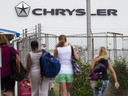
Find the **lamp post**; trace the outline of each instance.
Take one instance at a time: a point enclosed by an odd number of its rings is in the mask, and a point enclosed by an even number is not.
[[[91,47],[92,49],[91,44],[91,7],[90,0],[86,0],[86,7],[87,21],[87,49],[88,59],[88,63],[90,63],[91,65],[92,59],[92,54]]]

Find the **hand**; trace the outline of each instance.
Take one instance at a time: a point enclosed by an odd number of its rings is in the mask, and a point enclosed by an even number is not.
[[[26,88],[27,86],[27,81],[24,81],[24,84]]]
[[[118,89],[120,85],[119,84],[118,82],[115,82],[115,88]]]

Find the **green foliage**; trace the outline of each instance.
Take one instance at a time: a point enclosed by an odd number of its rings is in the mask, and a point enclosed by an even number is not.
[[[86,46],[84,49],[83,47],[78,45],[74,45],[73,47],[74,47],[76,51],[79,56],[79,57],[82,62],[86,62],[87,55],[85,53],[87,50]],[[72,46],[69,42],[68,45],[71,45]]]
[[[83,48],[80,46],[75,45],[75,49],[80,58],[80,60],[76,63],[78,63],[80,68],[81,68],[82,74],[82,75],[77,78],[75,78],[73,82],[70,90],[71,96],[93,96],[93,92],[91,86],[90,85],[90,81],[88,80],[85,84],[85,82],[88,77],[90,73],[90,69],[91,65],[86,63],[86,61],[85,52],[86,48]]]
[[[49,90],[48,92],[48,96],[56,96],[54,90]]]
[[[84,64],[80,61],[78,61],[78,63],[81,69],[82,73],[82,75],[80,77],[76,78],[75,78],[73,82],[70,90],[71,96],[93,96],[93,94],[92,89],[90,85],[90,81],[88,80],[86,83],[85,82],[86,80],[87,79],[89,74],[90,68],[91,65],[89,64]],[[85,84],[84,86],[84,82]]]
[[[123,58],[116,60],[114,60],[113,69],[115,70],[119,84],[120,84],[120,86],[118,90],[116,89],[115,88],[115,82],[111,73],[109,71],[109,77],[110,83],[112,84],[111,87],[111,91],[110,89],[111,94],[114,94],[111,96],[117,96],[117,94],[123,93],[123,91],[127,88],[128,84],[128,69],[127,68],[125,59],[121,59]]]
[[[76,45],[74,45],[76,51],[79,56],[79,57],[82,62],[86,62],[87,55],[85,53],[86,50],[87,52],[87,48],[84,48],[80,46]]]

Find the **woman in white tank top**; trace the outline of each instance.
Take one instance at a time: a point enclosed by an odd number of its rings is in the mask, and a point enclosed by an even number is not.
[[[42,50],[38,50],[38,42],[36,41],[32,41],[31,44],[32,51],[30,52],[29,53],[27,57],[27,67],[28,73],[26,77],[27,78],[29,74],[30,71],[30,78],[31,90],[32,88],[31,92],[32,96],[48,96],[49,79],[45,77],[43,77],[43,81],[42,81],[40,72],[40,64],[39,62],[41,61],[39,61],[42,54]],[[25,85],[26,83],[28,81],[25,81]],[[41,80],[42,82],[41,84]]]
[[[56,45],[56,49],[54,51],[54,57],[58,58],[59,61],[61,65],[61,68],[59,73],[55,78],[55,82],[60,84],[61,92],[62,92],[62,96],[70,96],[70,90],[71,84],[73,81],[73,70],[71,60],[72,55],[71,54],[72,50],[71,52],[71,46],[69,45],[64,44],[66,43],[66,36],[64,35],[60,35],[59,38],[59,43]],[[74,56],[76,60],[79,60],[79,57],[74,48],[73,47]]]

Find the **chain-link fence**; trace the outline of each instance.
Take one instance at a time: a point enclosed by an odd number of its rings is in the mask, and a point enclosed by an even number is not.
[[[120,64],[124,64],[128,65],[128,36],[123,36],[122,34],[109,32],[104,32],[106,33],[100,33],[94,34],[90,37],[86,37],[88,36],[86,34],[70,35],[66,35],[67,39],[67,41],[66,43],[73,46],[76,50],[79,56],[81,61],[79,62],[78,62],[82,67],[80,68],[84,68],[86,69],[82,69],[83,75],[78,78],[79,79],[74,79],[73,85],[71,85],[75,88],[71,88],[71,96],[92,96],[92,91],[90,87],[90,83],[88,82],[84,87],[84,82],[87,78],[89,74],[89,69],[90,67],[87,62],[88,53],[87,50],[88,46],[87,45],[87,38],[91,38],[92,40],[91,44],[92,46],[91,53],[92,51],[92,59],[93,61],[93,57],[97,56],[98,48],[102,46],[106,47],[108,51],[109,57],[110,58],[108,58],[112,65],[116,66],[116,65],[113,60],[117,60],[121,63]],[[24,65],[26,66],[26,60],[27,54],[31,51],[30,42],[34,40],[38,40],[40,44],[40,48],[43,49],[45,49],[53,55],[55,47],[55,45],[59,42],[58,40],[58,36],[53,34],[47,34],[47,29],[44,33],[42,26],[38,24],[38,26],[37,25],[31,28],[30,28],[23,30],[23,32],[22,37],[18,39],[13,41],[14,42],[16,42],[18,51],[19,51],[21,60]],[[49,95],[50,96],[59,96],[59,85],[56,83],[54,83],[54,79],[52,79],[50,85],[49,89],[53,89],[52,92],[53,92],[52,95]],[[125,87],[124,91],[116,90],[120,94],[119,96],[128,96],[127,87]],[[116,96],[118,95],[113,95],[117,93],[111,93],[110,90],[115,90],[115,89],[108,88],[108,90],[105,95],[106,96]],[[85,93],[91,92],[91,94],[87,95],[78,95],[82,90]],[[112,80],[110,74],[111,83],[110,81],[111,86],[114,82],[113,78]],[[125,59],[125,62],[123,63],[119,60],[122,60],[122,58]],[[124,86],[126,81],[125,81],[119,86]],[[117,71],[122,71],[122,69],[118,68],[119,70]],[[62,34],[63,31],[59,29]],[[49,94],[50,94],[51,91],[49,91]],[[121,78],[119,77],[117,76],[117,78]],[[39,25],[41,27],[38,27]],[[110,73],[109,70],[108,73]],[[69,31],[71,30],[66,30]],[[80,85],[82,86],[77,86]],[[77,95],[75,95],[76,93]]]

